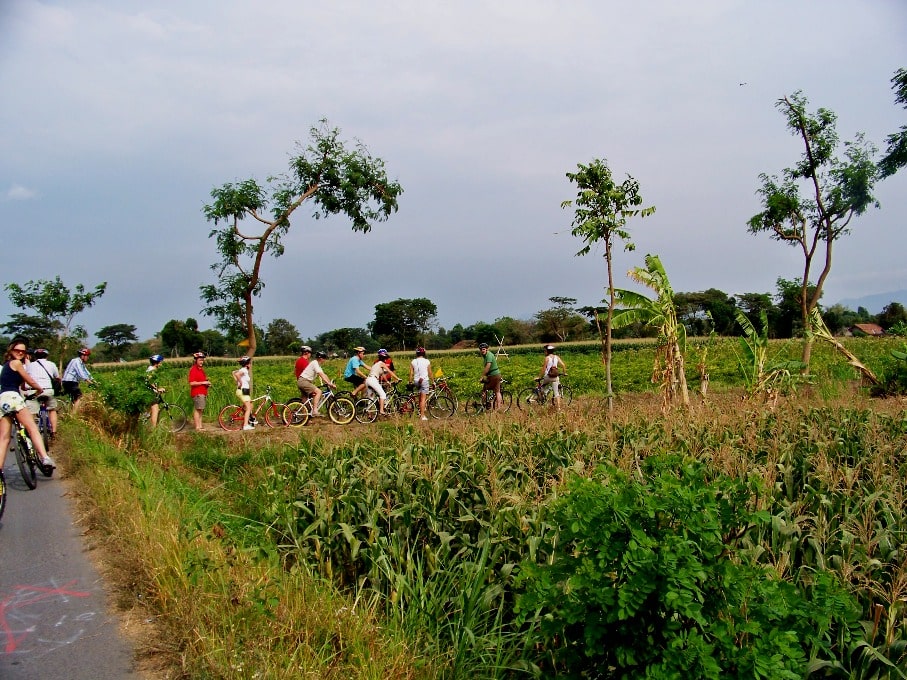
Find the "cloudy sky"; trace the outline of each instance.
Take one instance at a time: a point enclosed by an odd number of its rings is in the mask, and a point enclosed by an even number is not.
[[[113,323],[134,323],[142,339],[152,337],[169,319],[197,318],[203,329],[214,324],[200,313],[199,286],[211,282],[215,251],[202,210],[214,186],[286,172],[289,156],[321,117],[365,144],[403,186],[399,212],[364,236],[339,219],[312,221],[309,211],[297,210],[284,257],[264,263],[265,290],[255,306],[258,325],[286,317],[307,337],[338,327],[365,327],[377,303],[424,296],[437,304],[442,327],[506,317],[529,318],[554,296],[576,297],[581,305],[596,304],[605,295],[602,251],[575,258],[582,244],[569,234],[573,214],[559,205],[576,194],[564,174],[596,158],[606,159],[618,178],[633,175],[656,215],[629,223],[637,251],[617,255],[618,286],[632,287],[623,274],[650,252],[660,256],[676,291],[774,292],[777,277],[795,278],[803,272],[799,251],[747,233],[746,221],[760,209],[755,193],[760,172],[777,173],[796,162],[802,150],[774,105],[780,97],[801,89],[812,105],[836,111],[842,141],[862,131],[879,146],[907,120],[907,111],[894,103],[890,80],[896,68],[907,66],[907,4],[900,0],[696,0],[542,2],[537,0],[336,2],[200,0],[196,1],[2,0],[0,7],[0,269],[3,283],[61,277],[67,285],[109,283],[106,296],[78,319],[92,332]],[[907,170],[878,186],[880,207],[856,221],[852,235],[838,245],[824,303],[907,288],[907,176]],[[0,300],[0,319],[15,311],[5,295]]]

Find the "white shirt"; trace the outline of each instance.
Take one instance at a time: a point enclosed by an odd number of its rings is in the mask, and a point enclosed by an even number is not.
[[[426,381],[430,379],[429,375],[430,365],[430,361],[424,357],[416,357],[411,363],[413,370],[413,381],[417,382],[420,380]]]
[[[26,370],[33,379],[45,390],[52,390],[51,377],[59,377],[59,373],[57,367],[53,362],[46,359],[37,359],[30,362],[26,365]]]
[[[309,363],[300,375],[300,377],[313,383],[318,374],[322,372],[319,362],[316,360],[311,360]]]

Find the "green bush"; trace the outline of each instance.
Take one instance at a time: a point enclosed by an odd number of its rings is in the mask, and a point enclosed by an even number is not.
[[[574,479],[565,494],[551,504],[549,520],[558,530],[550,533],[539,560],[523,562],[518,582],[523,588],[516,605],[523,621],[532,624],[537,645],[545,654],[544,674],[565,677],[666,678],[801,678],[807,664],[833,663],[857,622],[858,606],[829,573],[817,574],[809,586],[801,588],[774,577],[774,572],[754,563],[736,543],[752,527],[770,522],[768,513],[748,510],[757,485],[723,477],[709,482],[703,465],[689,464],[673,473],[670,457],[662,457],[647,484],[612,468],[604,469],[593,479]]]
[[[103,378],[97,379],[96,388],[107,406],[116,411],[129,416],[137,416],[146,411],[154,401],[155,397],[154,393],[150,390],[143,371],[134,369],[105,374]]]

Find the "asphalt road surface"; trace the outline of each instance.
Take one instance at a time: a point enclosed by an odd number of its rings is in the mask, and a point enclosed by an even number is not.
[[[38,486],[34,491],[27,488],[17,468],[14,455],[10,451],[3,470],[8,484],[7,507],[0,521],[0,680],[76,680],[141,679],[133,669],[133,648],[119,632],[116,616],[108,606],[107,597],[99,575],[85,553],[85,543],[74,521],[71,502],[66,494],[70,482],[61,478],[59,469],[50,480],[38,472]]]

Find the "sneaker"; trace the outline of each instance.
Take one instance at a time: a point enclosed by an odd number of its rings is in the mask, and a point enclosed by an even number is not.
[[[422,416],[421,419],[423,421],[428,421],[428,417],[424,416]]]
[[[319,412],[318,412],[311,414],[312,417],[316,417],[319,418],[324,417],[324,414]]]
[[[244,432],[245,431],[250,431],[255,429],[254,426],[255,425],[248,424],[243,427]]]
[[[42,465],[47,468],[55,469],[55,463],[49,455],[44,457],[42,461]]]

